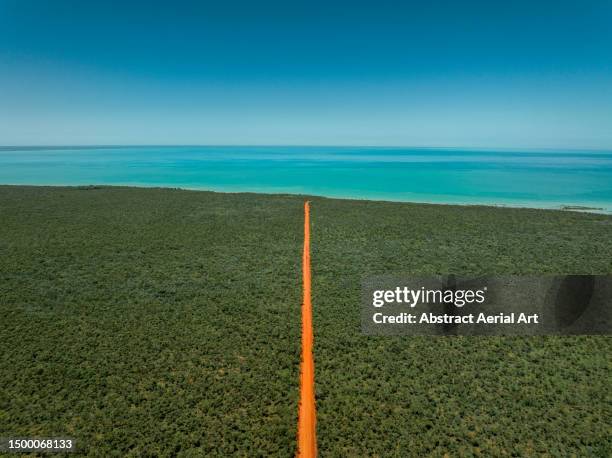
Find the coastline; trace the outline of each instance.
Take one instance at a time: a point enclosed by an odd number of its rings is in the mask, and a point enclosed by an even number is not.
[[[20,187],[93,189],[102,188],[124,188],[174,190],[178,190],[225,194],[249,194],[267,196],[287,196],[309,198],[316,198],[349,201],[356,201],[376,203],[390,203],[420,205],[428,205],[458,207],[481,207],[499,209],[544,210],[551,211],[596,214],[597,215],[612,216],[612,207],[594,207],[570,203],[557,203],[553,206],[549,205],[536,206],[526,202],[522,203],[469,202],[461,201],[451,202],[427,200],[411,200],[363,197],[347,195],[328,195],[312,193],[276,191],[267,189],[245,190],[234,188],[212,188],[192,186],[174,186],[170,184],[153,185],[138,183],[88,184],[67,184],[63,183],[45,184],[0,183],[0,187]]]
[[[39,148],[0,148],[0,183],[24,185],[80,186],[89,184],[154,188],[163,187],[217,192],[308,195],[339,199],[508,208],[530,208],[612,214],[612,152],[466,149],[462,148],[306,147],[222,146],[126,147],[109,145],[104,147]]]

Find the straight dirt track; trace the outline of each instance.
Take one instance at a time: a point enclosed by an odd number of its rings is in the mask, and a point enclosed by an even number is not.
[[[314,387],[313,333],[312,318],[311,289],[310,248],[310,209],[309,202],[304,203],[304,234],[303,257],[303,291],[302,314],[302,347],[300,381],[300,396],[298,422],[298,457],[307,458],[315,457],[317,452],[316,447],[316,417]]]

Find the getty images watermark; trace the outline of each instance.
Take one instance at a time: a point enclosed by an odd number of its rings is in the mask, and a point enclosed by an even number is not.
[[[612,328],[612,276],[576,275],[558,276],[467,276],[448,275],[431,277],[381,276],[365,278],[362,284],[362,330],[365,334],[378,335],[554,335],[609,334]]]

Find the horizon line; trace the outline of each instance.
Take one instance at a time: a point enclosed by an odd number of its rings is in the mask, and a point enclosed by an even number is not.
[[[141,148],[150,147],[165,148],[176,147],[180,148],[193,147],[291,147],[297,148],[299,147],[306,148],[360,148],[399,149],[403,148],[418,149],[460,149],[483,150],[509,150],[518,151],[522,150],[539,151],[555,150],[566,151],[589,151],[612,152],[612,147],[602,147],[598,148],[590,147],[571,147],[549,146],[542,147],[518,146],[484,146],[462,145],[449,146],[437,145],[388,145],[366,144],[280,144],[258,143],[249,144],[243,143],[232,144],[228,143],[209,144],[201,143],[163,143],[157,144],[137,143],[115,144],[111,143],[95,144],[34,144],[0,145],[0,149],[44,149],[63,148],[70,149],[105,148],[109,149],[116,148]]]

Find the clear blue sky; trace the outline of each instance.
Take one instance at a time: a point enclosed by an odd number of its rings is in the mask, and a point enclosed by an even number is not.
[[[0,144],[310,144],[612,148],[612,1],[519,1],[332,1],[132,1],[0,0]]]

